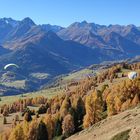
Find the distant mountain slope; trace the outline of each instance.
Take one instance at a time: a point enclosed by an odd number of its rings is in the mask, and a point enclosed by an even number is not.
[[[109,33],[108,35],[106,35],[103,37],[106,43],[107,45],[108,43],[108,47],[115,48],[113,49],[121,50],[121,51],[126,53],[130,56],[134,56],[140,54],[140,45],[139,45],[132,41],[127,39],[127,38],[122,37],[122,36],[115,32],[113,32]]]
[[[68,27],[64,29],[63,29],[59,32],[58,33],[59,36],[66,40],[73,40],[88,46],[93,47],[100,47],[105,46],[105,43],[103,39],[96,33],[99,28],[101,28],[101,27],[93,23],[90,24],[85,21],[84,21],[80,23],[78,22],[76,22],[72,24]]]
[[[0,19],[0,44],[2,44],[4,40],[8,33],[12,30],[12,26],[5,21],[6,20]]]
[[[0,65],[1,67],[6,64],[9,63],[15,63],[19,65],[23,68],[23,71],[28,73],[33,72],[41,71],[42,72],[48,72],[54,75],[65,73],[80,67],[87,66],[94,63],[98,63],[104,61],[102,60],[107,60],[112,58],[108,55],[104,55],[99,49],[93,49],[72,41],[65,41],[61,39],[54,33],[50,31],[46,33],[41,32],[40,34],[35,34],[31,36],[30,35],[23,38],[23,40],[16,40],[16,42],[11,45],[11,44],[7,45],[7,48],[9,48],[13,50],[12,52],[0,57]]]
[[[42,24],[44,25],[40,25],[42,29],[44,29],[46,31],[51,31],[55,32],[55,33],[60,31],[60,30],[64,29],[64,28],[60,26],[47,24]]]
[[[10,49],[14,49],[16,43],[19,46],[21,46],[32,39],[33,37],[35,41],[34,35],[39,36],[50,31],[56,32],[58,36],[59,36],[65,40],[72,40],[84,45],[85,47],[98,48],[103,54],[108,56],[108,51],[110,54],[114,54],[109,58],[111,59],[115,57],[118,52],[121,53],[122,57],[126,57],[126,53],[128,57],[132,57],[140,54],[140,42],[139,40],[140,36],[140,32],[139,28],[133,25],[124,26],[118,25],[109,25],[109,26],[94,24],[96,23],[88,23],[85,21],[81,22],[76,22],[70,25],[69,27],[65,28],[59,26],[47,24],[39,25],[37,25],[28,17],[20,21],[17,21],[10,18],[6,18],[0,19],[1,26],[0,27],[2,31],[0,34],[0,41],[2,45],[3,46]],[[102,56],[97,56],[100,57]],[[116,57],[119,58],[121,57]]]
[[[1,29],[0,36],[0,44],[4,44],[8,42],[8,43],[13,41],[17,41],[15,40],[18,39],[24,36],[29,30],[33,28],[36,29],[33,27],[38,27],[47,32],[47,31],[51,31],[49,30],[56,32],[57,32],[64,28],[56,25],[45,24],[41,25],[37,25],[28,17],[24,18],[23,20],[19,21],[15,20],[11,18],[1,18],[0,21],[0,31]]]
[[[28,44],[28,47],[22,48],[7,54],[1,57],[0,58],[0,65],[2,69],[4,65],[12,62],[18,64],[20,67],[22,75],[23,74],[30,74],[32,72],[40,71],[40,72],[44,71],[43,72],[47,71],[49,73],[54,74],[54,75],[63,73],[68,72],[68,68],[67,70],[62,64],[59,64],[59,60],[57,61],[52,57],[55,57],[48,52],[43,50],[41,50],[36,46],[32,44]]]
[[[110,25],[108,26],[95,24],[93,23],[88,23],[85,21],[81,22],[77,22],[72,24],[68,27],[59,31],[57,34],[62,38],[66,40],[72,40],[80,43],[85,45],[89,47],[106,48],[110,49],[110,48],[118,50],[127,54],[131,57],[132,56],[139,55],[140,53],[140,32],[139,28],[133,25],[124,26],[118,25]]]
[[[26,18],[24,19],[18,23],[18,25],[14,27],[11,31],[12,32],[9,32],[7,36],[5,41],[15,40],[22,37],[23,36],[34,26],[35,26],[35,24],[30,18]]]
[[[48,75],[52,78],[61,74],[67,73],[90,65],[100,63],[104,61],[108,61],[125,59],[130,57],[134,57],[140,54],[140,45],[139,41],[140,35],[140,29],[133,25],[124,26],[118,25],[109,25],[111,26],[100,25],[93,23],[88,23],[85,21],[81,22],[76,22],[66,28],[60,26],[47,24],[39,25],[35,24],[33,20],[28,17],[20,21],[15,20],[11,18],[4,18],[0,19],[0,47],[0,65],[0,71],[4,71],[3,70],[4,65],[11,63],[17,63],[20,67],[19,73],[23,75],[29,80],[32,73],[44,73]]]

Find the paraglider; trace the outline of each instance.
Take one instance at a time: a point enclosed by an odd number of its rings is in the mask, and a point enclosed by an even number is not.
[[[128,73],[128,77],[131,81],[132,80],[138,77],[138,73],[134,71]]]
[[[19,68],[19,66],[17,64],[11,63],[9,64],[8,64],[4,66],[4,70],[5,70],[9,67],[14,67]]]

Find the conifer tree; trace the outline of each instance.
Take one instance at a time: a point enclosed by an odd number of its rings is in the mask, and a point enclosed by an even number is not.
[[[93,93],[86,97],[86,105],[85,103],[86,111],[86,116],[85,114],[83,124],[84,128],[86,128],[101,120],[102,116],[102,110],[103,112],[102,104],[102,100],[97,91],[94,91]]]
[[[7,120],[5,116],[4,116],[3,120],[3,124],[6,124],[7,122]]]
[[[68,96],[66,96],[62,103],[60,110],[60,117],[63,118],[68,114],[69,110],[69,109],[71,106],[70,100]]]
[[[24,120],[26,120],[28,122],[32,120],[31,114],[28,112],[26,112],[24,116]]]
[[[48,134],[46,126],[44,122],[42,121],[40,121],[38,125],[37,132],[37,140],[50,140],[48,138]]]
[[[74,126],[73,118],[71,114],[67,114],[64,118],[63,122],[62,123],[63,134],[65,137],[69,137],[72,133],[73,134],[75,129]]]
[[[46,125],[48,133],[48,139],[51,140],[53,136],[55,127],[55,124],[51,114],[46,114],[44,121],[44,122]]]
[[[121,111],[125,111],[127,109],[131,106],[131,99],[127,99],[122,105],[121,107]]]
[[[62,133],[62,126],[61,128],[62,124],[62,120],[61,122],[59,119],[57,119],[55,125],[54,136],[60,136]]]
[[[121,111],[122,102],[119,97],[116,96],[114,99],[115,105],[114,106],[116,111],[119,112]]]
[[[135,96],[132,101],[132,106],[136,106],[140,101],[138,94],[135,94]]]
[[[85,114],[85,106],[83,101],[81,97],[79,97],[76,105],[76,111],[77,117],[78,125],[81,125],[83,122],[83,118]]]
[[[38,129],[38,124],[37,120],[33,120],[30,125],[29,128],[29,130],[27,136],[27,140],[37,140],[37,135],[38,131],[37,133]]]
[[[106,102],[107,100],[107,112],[108,116],[115,115],[117,112],[115,108],[115,107],[114,103],[115,105],[114,97],[113,97],[110,95],[108,95],[107,98]]]
[[[8,140],[25,140],[25,137],[22,126],[21,124],[18,124],[12,131]]]

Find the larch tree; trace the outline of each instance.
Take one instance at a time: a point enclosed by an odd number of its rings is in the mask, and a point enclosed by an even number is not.
[[[120,98],[116,96],[114,99],[114,103],[115,101],[114,106],[117,112],[120,112],[121,110],[122,102]]]
[[[45,123],[42,121],[40,121],[38,125],[37,132],[37,140],[49,140],[48,137],[48,133]]]
[[[85,114],[83,124],[84,128],[86,128],[101,120],[102,116],[103,107],[102,106],[102,100],[97,91],[94,91],[94,92],[86,97],[86,102],[85,106],[86,110],[86,116]]]
[[[108,95],[106,100],[107,104],[107,112],[108,116],[111,116],[116,114],[117,112],[115,108],[115,104],[114,97],[112,95]]]
[[[3,124],[6,124],[7,122],[7,120],[5,116],[4,116],[3,120]]]
[[[79,128],[80,124],[81,126],[83,122],[83,118],[85,114],[85,105],[83,99],[79,96],[74,96],[72,102],[73,103],[71,109],[70,107],[69,112],[73,117],[75,129],[75,132],[79,131],[81,128]]]
[[[26,120],[28,122],[32,120],[31,114],[28,112],[27,111],[24,115],[24,120]]]
[[[71,106],[70,100],[68,96],[66,96],[62,103],[60,110],[60,117],[63,118],[68,114],[69,110],[69,109]]]
[[[127,109],[131,106],[131,99],[127,99],[122,105],[121,107],[121,111],[125,111]]]
[[[138,94],[135,94],[135,95],[132,101],[132,106],[136,106],[140,101]]]
[[[27,139],[27,135],[29,131],[29,122],[28,122],[24,120],[22,124],[23,131],[25,136],[25,139]]]
[[[51,140],[53,136],[55,127],[55,124],[51,114],[46,114],[45,119],[44,117],[44,122],[46,125],[48,133],[48,139]]]
[[[12,131],[8,140],[25,140],[25,137],[22,126],[21,124],[18,124]]]
[[[55,137],[56,136],[60,136],[62,133],[62,126],[61,128],[62,124],[62,120],[61,122],[58,118],[55,123],[54,136]]]
[[[65,137],[69,137],[72,133],[73,134],[75,129],[74,126],[73,118],[71,114],[67,114],[64,118],[63,123],[62,121],[62,126],[63,134]]]
[[[38,126],[38,121],[37,120],[33,120],[30,124],[29,126],[29,130],[27,134],[27,139],[30,140],[37,140],[37,136]]]
[[[85,114],[85,105],[81,97],[79,97],[77,101],[76,108],[76,113],[77,117],[78,125],[81,125],[83,122],[83,118]]]

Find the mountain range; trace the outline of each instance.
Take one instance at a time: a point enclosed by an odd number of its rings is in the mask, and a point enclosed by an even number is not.
[[[94,23],[89,23],[85,21],[81,22],[76,22],[67,27],[63,27],[55,25],[46,24],[40,25],[35,24],[33,20],[28,17],[20,21],[15,20],[11,18],[1,18],[0,21],[0,69],[2,72],[5,64],[11,63],[15,63],[20,66],[20,73],[28,77],[32,73],[40,72],[44,73],[48,73],[52,77],[56,76],[60,74],[67,73],[80,68],[88,66],[94,63],[100,63],[104,61],[108,61],[124,59],[134,57],[140,54],[140,28],[133,25],[122,26],[120,25],[108,25],[110,26],[96,24]]]

